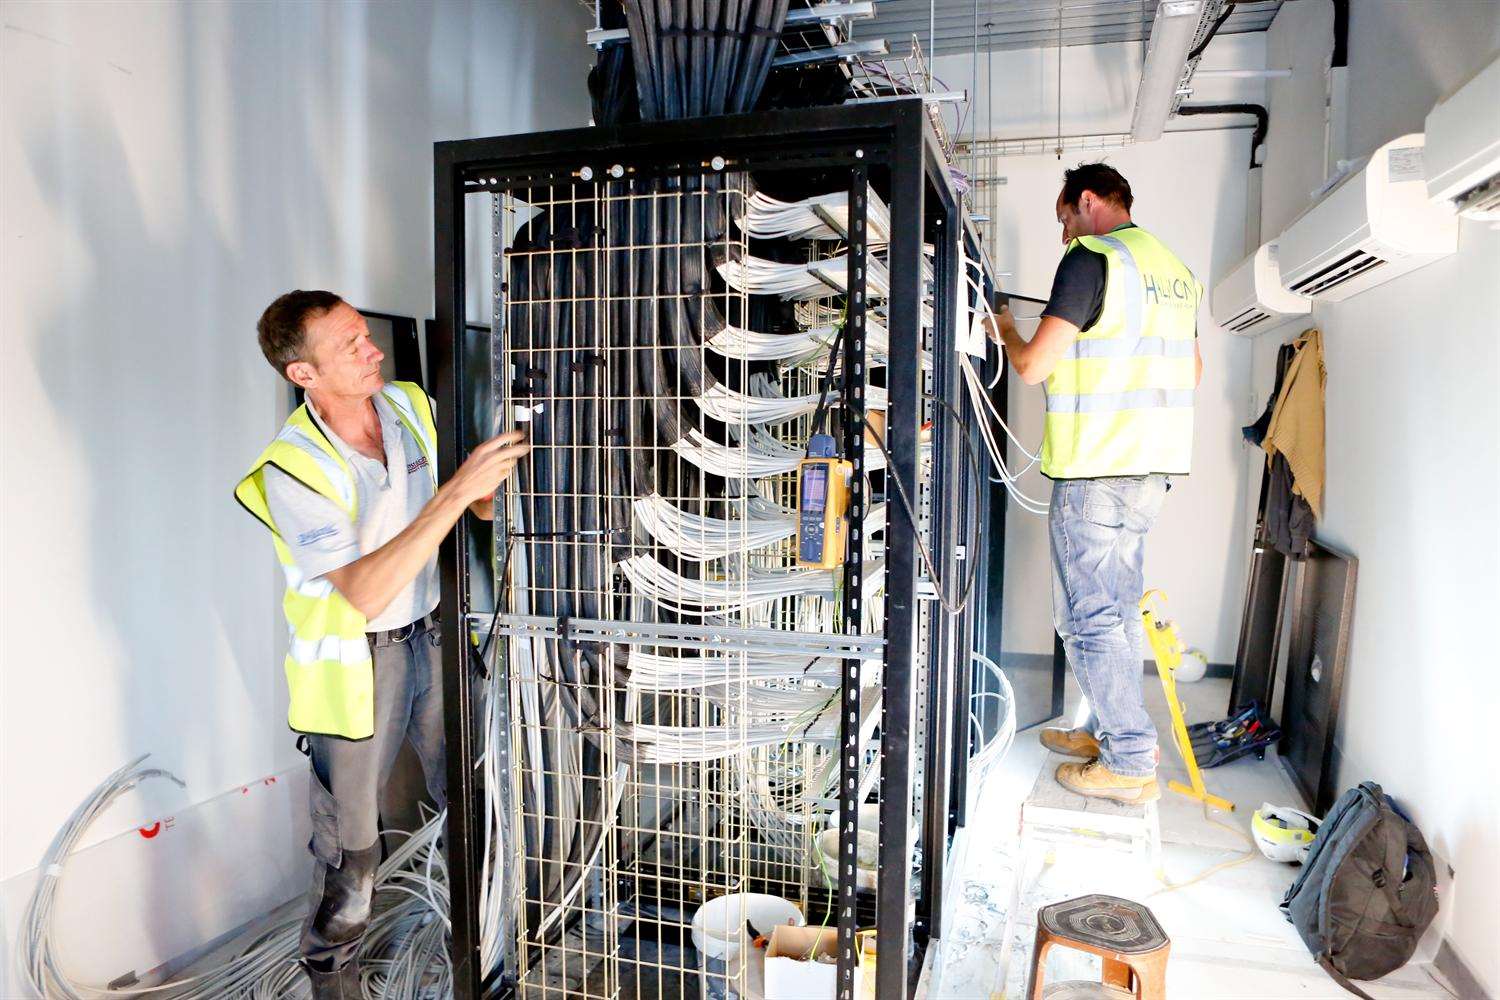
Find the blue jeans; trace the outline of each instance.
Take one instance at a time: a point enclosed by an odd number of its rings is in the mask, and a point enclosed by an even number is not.
[[[1170,482],[1162,475],[1056,481],[1048,514],[1053,574],[1054,623],[1075,676],[1092,710],[1086,726],[1099,738],[1103,764],[1116,775],[1141,776],[1154,773],[1157,733],[1142,701],[1144,632],[1138,606],[1143,590],[1144,539],[1159,513]]]

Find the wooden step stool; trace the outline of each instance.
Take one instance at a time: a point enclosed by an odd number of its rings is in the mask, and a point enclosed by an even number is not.
[[[1072,948],[1102,957],[1102,984],[1131,991],[1136,1000],[1164,1000],[1166,966],[1171,943],[1149,909],[1141,904],[1111,896],[1095,894],[1042,907],[1039,911],[1027,991],[1028,1000],[1043,1000],[1046,955],[1054,945]]]

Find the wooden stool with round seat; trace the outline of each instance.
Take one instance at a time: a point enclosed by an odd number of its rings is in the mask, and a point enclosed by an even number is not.
[[[1039,911],[1027,992],[1028,1000],[1043,1000],[1045,957],[1054,945],[1098,955],[1102,958],[1102,981],[1094,996],[1132,996],[1138,1000],[1165,1000],[1166,966],[1171,943],[1149,909],[1143,905],[1113,896],[1095,894],[1042,907]],[[1055,989],[1047,989],[1044,995],[1053,996]]]

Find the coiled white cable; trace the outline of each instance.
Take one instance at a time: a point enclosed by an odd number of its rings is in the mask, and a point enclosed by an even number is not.
[[[106,997],[170,998],[174,1000],[256,1000],[294,996],[307,985],[297,959],[303,913],[284,917],[250,941],[236,957],[204,973],[152,986],[96,987],[74,981],[66,972],[53,926],[56,893],[68,859],[91,825],[121,796],[144,781],[161,777],[182,784],[167,771],[142,767],[144,756],[110,774],[71,815],[45,853],[38,882],[23,914],[17,948],[24,982],[41,996],[61,1000],[99,1000]],[[361,950],[367,992],[373,997],[395,1000],[434,1000],[451,995],[451,968],[446,944],[447,876],[436,842],[446,814],[438,813],[402,843],[378,869],[372,919]]]

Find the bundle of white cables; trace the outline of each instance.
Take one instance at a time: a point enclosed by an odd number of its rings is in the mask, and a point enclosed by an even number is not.
[[[794,332],[780,333],[765,333],[728,325],[706,342],[708,347],[724,357],[739,360],[762,361],[783,361],[794,366],[822,365],[837,337],[837,326],[815,325]],[[865,339],[866,363],[872,368],[886,365],[889,353],[889,338],[887,330],[872,314],[865,321]],[[932,352],[923,349],[920,360],[923,370],[933,370]]]
[[[743,517],[717,518],[684,512],[670,501],[656,494],[634,501],[633,506],[637,522],[657,541],[683,558],[698,562],[727,557],[780,543],[797,532],[796,515],[761,497],[752,497],[743,502]]]
[[[715,443],[696,429],[689,429],[684,437],[672,446],[672,450],[688,462],[710,474],[736,479],[757,479],[793,471],[805,456],[804,450],[786,444],[757,427],[752,426],[745,432],[743,442],[737,446]],[[871,471],[885,467],[884,455],[877,449],[866,449],[865,468]]]
[[[97,1000],[122,997],[165,998],[172,1000],[257,1000],[297,996],[308,984],[297,958],[303,911],[285,916],[250,940],[235,958],[203,973],[153,986],[100,987],[79,983],[67,975],[52,923],[59,883],[66,873],[65,864],[88,829],[114,801],[144,781],[161,778],[183,784],[167,771],[142,767],[143,756],[109,775],[72,814],[43,856],[38,883],[23,914],[17,948],[23,981],[40,996],[60,1000]],[[447,814],[434,815],[393,853],[377,872],[373,916],[360,953],[366,995],[389,1000],[436,1000],[452,995],[451,970],[447,944],[448,876],[436,841]]]
[[[758,332],[730,325],[726,326],[706,342],[708,347],[724,357],[741,360],[781,360],[799,363],[826,355],[831,347],[837,331],[834,326],[818,326],[795,332],[778,334]]]
[[[774,261],[748,255],[741,260],[729,260],[718,265],[718,272],[733,289],[746,293],[778,295],[785,299],[802,301],[826,298],[843,293],[847,288],[849,273],[849,255],[843,254],[830,258],[804,263]],[[884,261],[873,255],[866,258],[865,289],[868,299],[888,298],[890,286],[888,270]]]
[[[808,197],[795,202],[786,202],[757,191],[744,201],[744,211],[739,223],[747,235],[754,237],[824,240],[829,239],[847,239],[849,228],[849,196],[846,190]],[[890,237],[890,215],[888,207],[878,195],[870,190],[866,204],[866,241],[871,244],[887,244]]]
[[[707,415],[730,425],[781,423],[814,413],[824,398],[821,392],[786,398],[763,374],[752,377],[751,394],[740,393],[718,382],[707,388],[696,400],[700,409]],[[887,390],[883,387],[866,385],[864,409],[884,410],[888,408]],[[838,393],[835,389],[826,397],[829,404],[837,403]]]
[[[636,764],[696,763],[740,755],[755,747],[771,746],[791,741],[830,741],[838,738],[838,690],[814,690],[817,696],[796,715],[771,721],[749,721],[716,726],[666,726],[627,722],[618,724],[622,736],[633,747]]]
[[[830,685],[838,684],[842,665],[839,659],[779,653],[753,653],[705,654],[697,656],[668,656],[634,649],[630,653],[626,662],[630,672],[627,688],[640,692],[682,691],[754,681],[785,681],[807,679]]]
[[[635,555],[622,560],[616,564],[632,585],[632,592],[666,609],[685,614],[719,613],[744,610],[755,605],[801,595],[817,595],[831,598],[834,591],[834,574],[827,570],[750,570],[742,574],[701,579],[690,579],[668,569],[651,555]]]
[[[1040,455],[1027,449],[1012,431],[991,401],[985,386],[967,353],[959,351],[957,356],[965,387],[978,418],[977,423],[985,449],[1001,481],[1018,507],[1030,513],[1043,516],[1048,512],[1049,502],[1028,495],[1021,488],[1019,479],[1037,463]],[[959,290],[960,297],[977,303],[976,323],[995,322],[995,316],[984,294],[980,276],[976,274],[978,262],[966,260],[965,279]],[[1013,471],[1005,459],[1005,451],[990,425],[991,419],[1028,460],[1024,467]],[[1006,360],[1001,356],[996,377],[997,382]]]

